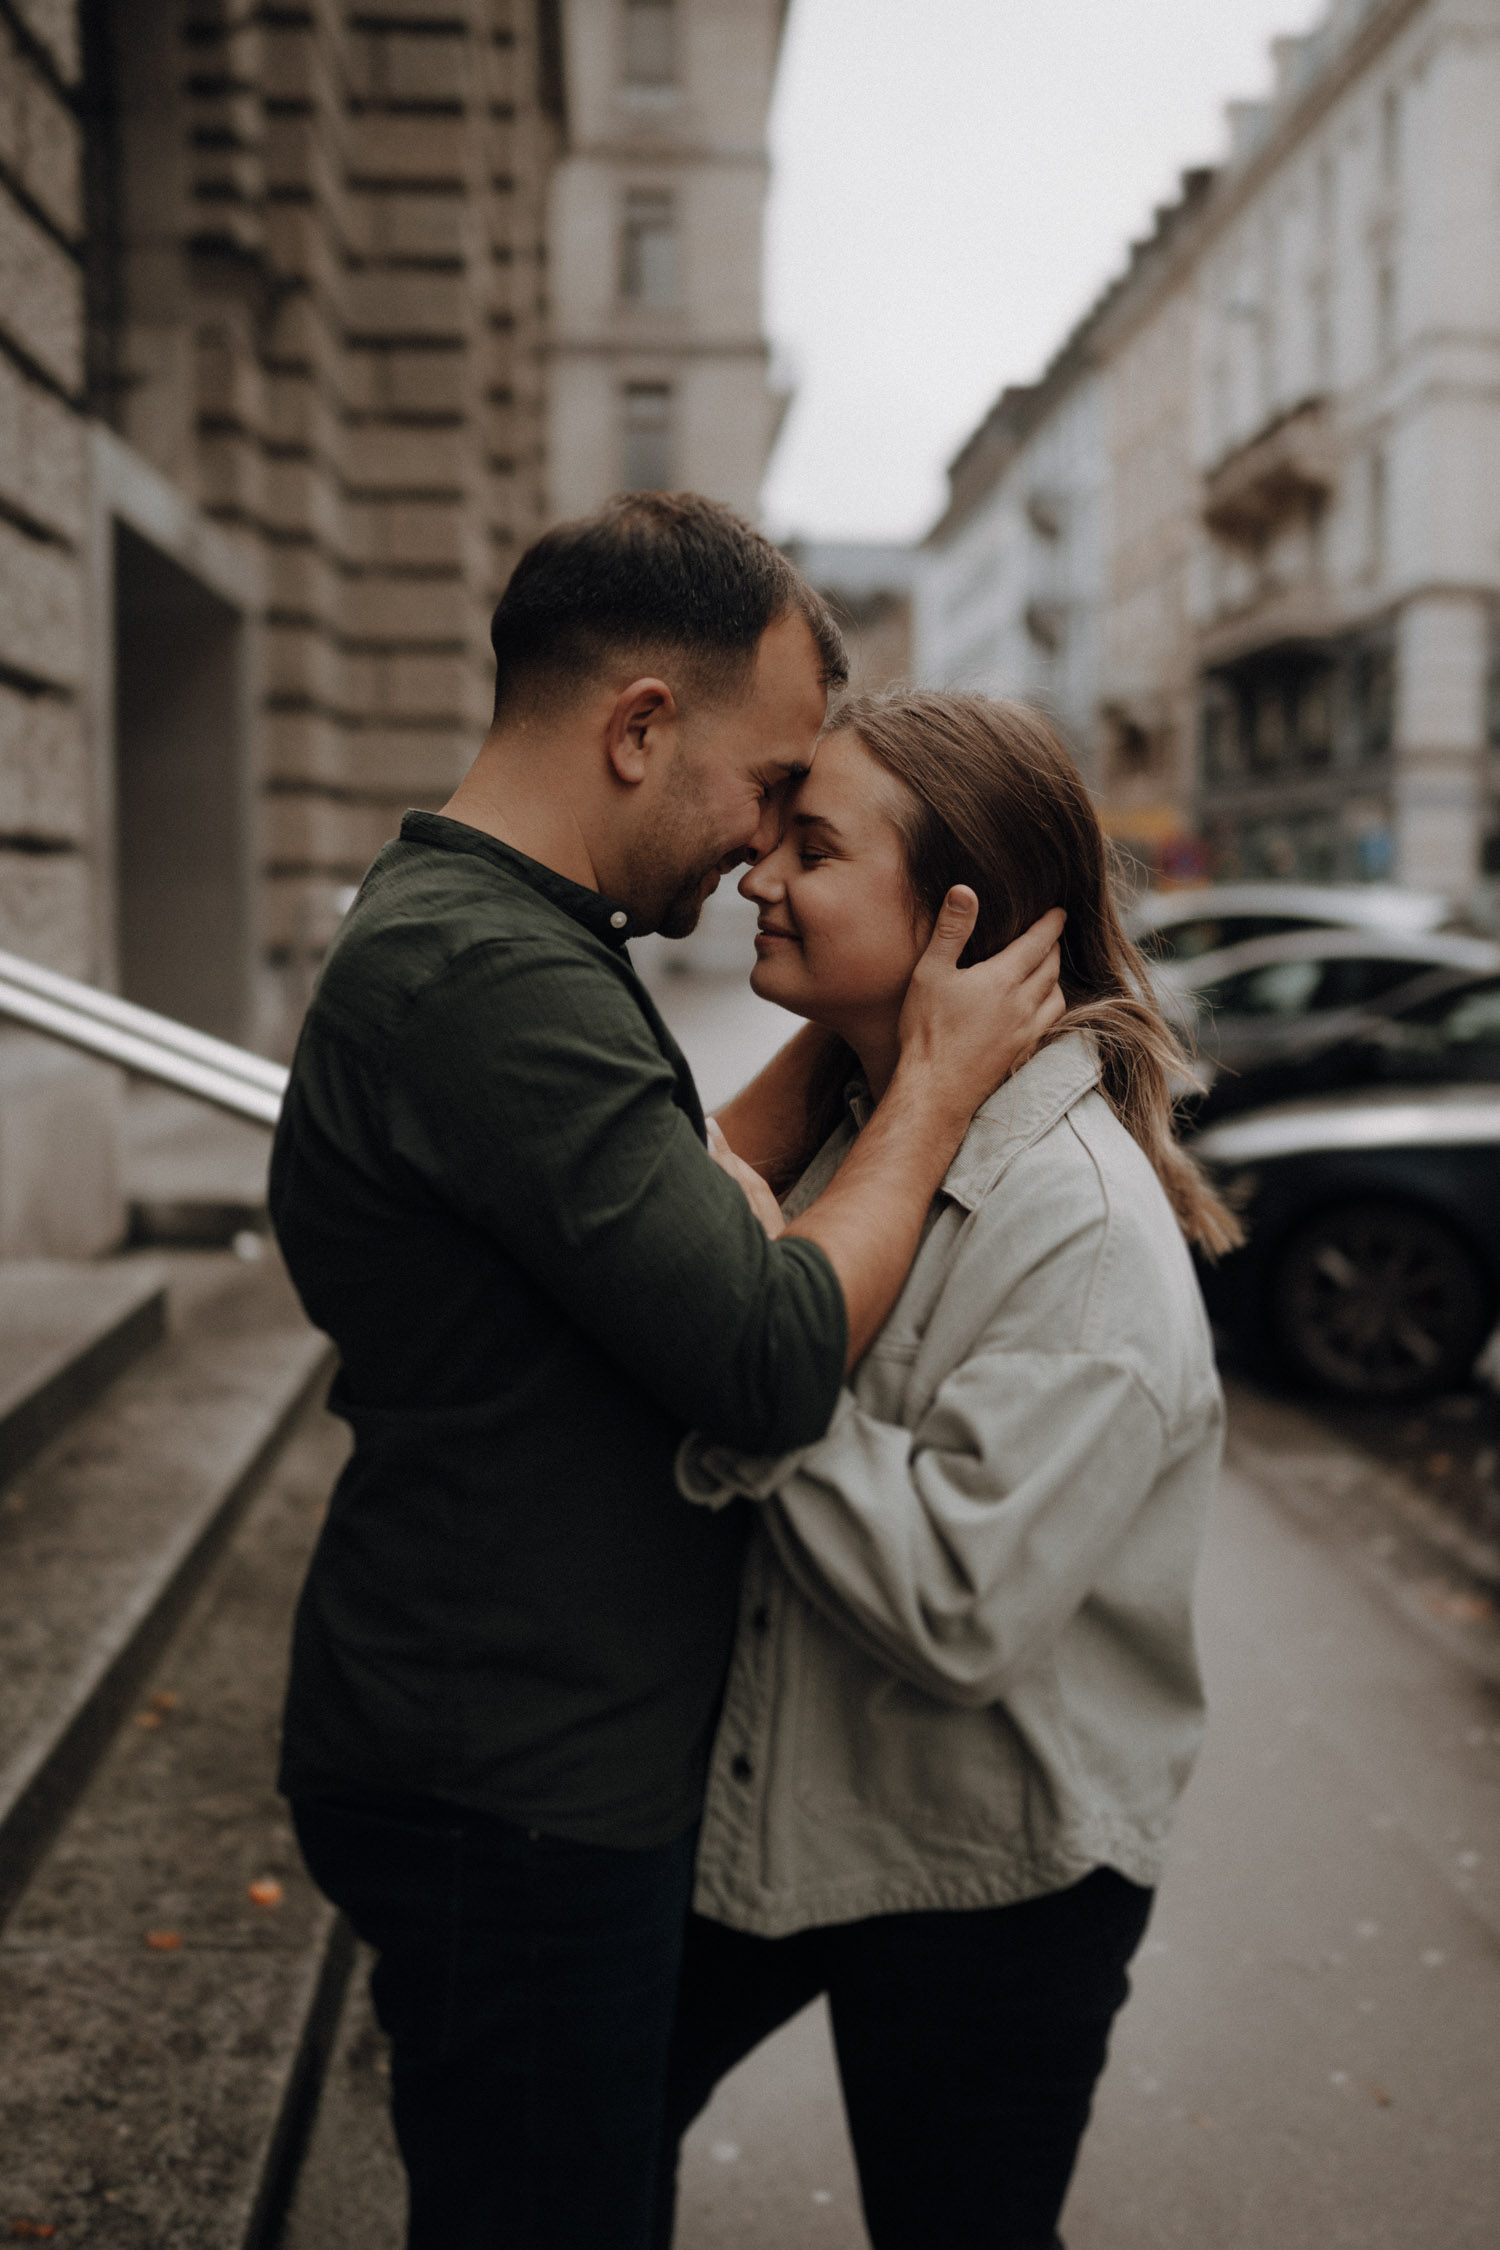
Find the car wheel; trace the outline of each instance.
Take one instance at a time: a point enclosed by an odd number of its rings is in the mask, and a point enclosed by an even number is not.
[[[1459,1236],[1441,1220],[1399,1202],[1367,1201],[1340,1206],[1304,1225],[1288,1244],[1276,1270],[1271,1304],[1275,1342],[1292,1370],[1317,1386],[1349,1397],[1411,1398],[1460,1385],[1469,1377],[1491,1322],[1482,1274]]]

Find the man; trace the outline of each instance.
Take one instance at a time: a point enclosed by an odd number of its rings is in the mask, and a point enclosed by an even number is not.
[[[272,1212],[309,1314],[340,1346],[336,1403],[356,1440],[311,1566],[297,1621],[282,1774],[312,1873],[376,1950],[375,2003],[392,2041],[393,2112],[410,2182],[413,2250],[636,2250],[648,2240],[658,2113],[706,1759],[733,1631],[742,1525],[679,1503],[671,1463],[687,1427],[755,1452],[812,1442],[904,1280],[930,1201],[974,1109],[1056,1010],[1054,929],[1042,925],[1006,959],[958,974],[973,899],[946,914],[914,984],[896,1080],[833,1188],[774,1243],[707,1147],[690,1073],[628,962],[632,932],[687,933],[721,873],[775,841],[782,793],[808,767],[843,660],[836,628],[785,559],[728,511],[690,496],[635,495],[543,538],[520,562],[495,616],[496,719],[474,766],[442,814],[411,813],[373,867],[328,960],[300,1042],[272,1163]],[[796,1046],[756,1096],[767,1130],[797,1105]]]

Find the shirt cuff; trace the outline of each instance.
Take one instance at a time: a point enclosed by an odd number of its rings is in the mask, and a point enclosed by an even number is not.
[[[765,1502],[779,1492],[823,1440],[776,1456],[747,1454],[707,1441],[700,1432],[692,1432],[681,1442],[674,1470],[679,1491],[689,1502],[717,1510],[739,1497]],[[851,1394],[844,1389],[825,1437],[831,1434],[853,1403]]]

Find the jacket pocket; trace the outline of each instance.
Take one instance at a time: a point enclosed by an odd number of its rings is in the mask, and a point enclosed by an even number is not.
[[[1024,1851],[1030,1842],[1034,1766],[1023,1739],[1000,1704],[970,1711],[944,1704],[889,1672],[838,1636],[834,1628],[803,1606],[797,1663],[795,1784],[800,1807],[810,1816],[890,1826],[910,1838]]]

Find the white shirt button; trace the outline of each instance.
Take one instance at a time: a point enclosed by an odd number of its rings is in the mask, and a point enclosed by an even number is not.
[[[610,926],[617,930],[622,930],[628,925],[628,914],[622,910],[618,910],[610,915]]]

